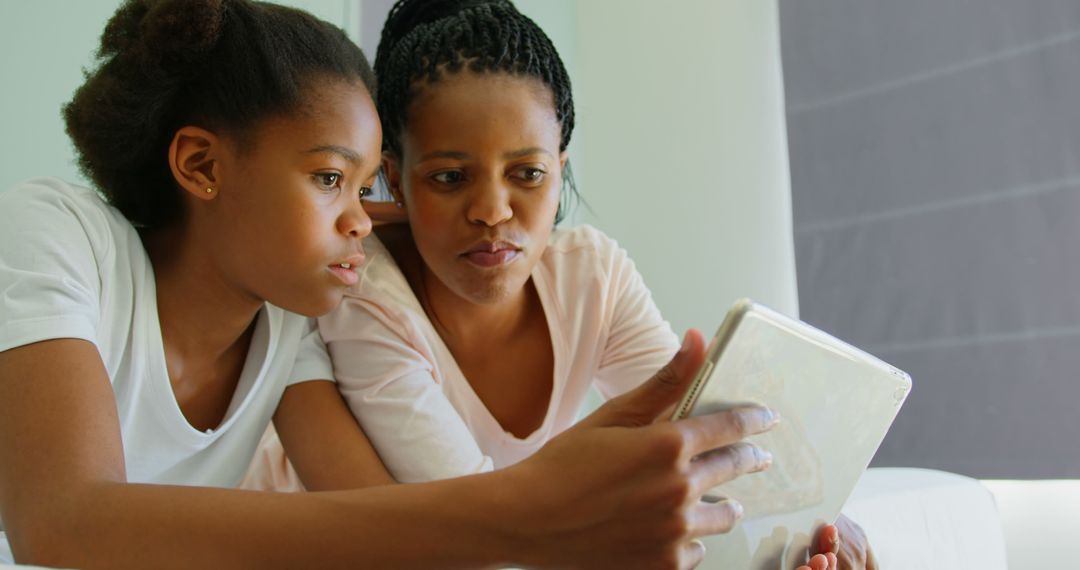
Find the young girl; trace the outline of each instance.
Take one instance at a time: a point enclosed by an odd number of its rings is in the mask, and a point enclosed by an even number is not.
[[[610,404],[528,460],[503,471],[420,485],[391,485],[334,493],[276,494],[234,491],[272,414],[282,438],[298,449],[321,450],[308,425],[332,432],[349,445],[350,455],[312,467],[301,451],[294,456],[298,469],[320,472],[329,486],[346,477],[358,487],[391,481],[337,394],[323,343],[305,318],[329,312],[356,280],[371,222],[360,201],[379,169],[381,134],[370,93],[373,78],[363,56],[340,30],[296,10],[244,0],[131,0],[119,8],[101,36],[100,62],[63,112],[83,168],[100,193],[53,179],[33,180],[0,194],[0,512],[0,558],[27,563],[85,568],[275,568],[279,567],[468,568],[504,565],[587,568],[692,567],[703,554],[694,538],[731,529],[732,511],[697,505],[705,489],[760,464],[732,465],[732,454],[755,455],[740,439],[771,424],[766,409],[747,409],[684,422],[651,424],[677,399],[703,355],[701,335],[688,334],[686,348],[646,386]]]
[[[401,482],[429,481],[515,465],[573,424],[592,385],[608,399],[632,389],[677,351],[678,340],[661,316],[634,265],[614,241],[589,226],[553,231],[572,181],[563,176],[575,116],[569,79],[557,52],[541,30],[506,1],[398,1],[384,27],[375,66],[379,80],[378,101],[384,132],[384,170],[395,202],[408,213],[409,227],[383,226],[364,242],[369,258],[338,309],[319,320],[319,329],[329,348],[341,392],[390,472]],[[272,441],[269,454],[253,475],[280,485],[295,481]]]

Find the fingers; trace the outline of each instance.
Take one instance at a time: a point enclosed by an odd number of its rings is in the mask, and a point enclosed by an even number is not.
[[[686,444],[684,451],[690,458],[714,449],[718,449],[736,443],[749,436],[771,430],[780,420],[779,413],[764,407],[748,406],[713,414],[693,417],[678,421],[674,425],[683,433]]]
[[[704,359],[704,339],[699,331],[692,329],[685,335],[682,347],[672,360],[652,377],[637,388],[619,397],[612,399],[580,423],[597,427],[606,426],[638,427],[651,424],[666,410],[678,402],[682,397]]]
[[[821,554],[830,553],[838,554],[840,546],[840,538],[838,528],[834,525],[825,525],[818,531],[817,548],[814,554]]]
[[[820,554],[816,555],[809,561],[807,565],[801,566],[796,570],[837,570],[837,559],[835,555],[836,554],[829,553],[825,554]]]
[[[773,458],[772,454],[755,445],[743,442],[739,442],[720,449],[713,450],[700,455],[691,463],[691,488],[694,496],[704,495],[709,489],[745,474],[762,471],[766,469],[772,464]]]
[[[695,568],[703,561],[706,553],[706,549],[704,545],[701,541],[695,539],[688,542],[683,548],[679,567],[687,570]]]
[[[867,545],[866,558],[867,558],[866,565],[866,570],[880,570],[875,556],[872,549],[869,545]]]
[[[691,515],[690,536],[699,537],[726,533],[731,531],[744,514],[744,510],[741,504],[733,500],[724,500],[715,504],[699,503],[692,508]]]

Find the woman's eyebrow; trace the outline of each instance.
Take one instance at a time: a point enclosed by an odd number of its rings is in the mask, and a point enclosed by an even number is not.
[[[349,148],[338,145],[320,145],[302,152],[302,154],[319,154],[326,153],[338,155],[350,162],[356,164],[361,164],[364,158],[357,152]]]
[[[550,158],[554,159],[554,156],[548,151],[539,147],[530,147],[508,152],[503,155],[503,159],[514,159],[537,154],[542,154],[546,155]]]

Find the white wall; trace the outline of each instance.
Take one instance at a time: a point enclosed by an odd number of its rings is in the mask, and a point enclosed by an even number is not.
[[[59,176],[72,181],[84,181],[75,164],[74,151],[65,132],[60,114],[62,105],[69,101],[83,79],[82,70],[90,65],[105,23],[120,4],[120,0],[36,0],[22,2],[12,0],[0,2],[0,81],[3,87],[0,91],[0,192],[20,181],[39,176]],[[340,25],[355,39],[359,22],[356,2],[348,0],[295,0],[282,2],[306,9],[325,19]]]
[[[750,296],[788,314],[797,313],[797,302],[777,8],[775,0],[681,0],[675,4],[650,0],[624,0],[616,2],[582,1],[577,3],[576,103],[582,140],[580,188],[594,213],[583,218],[618,239],[636,261],[661,310],[679,332],[694,325],[710,335],[735,297]]]

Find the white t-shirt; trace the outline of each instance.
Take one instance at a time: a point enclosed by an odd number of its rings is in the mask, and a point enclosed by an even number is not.
[[[96,345],[112,384],[118,410],[127,474],[129,482],[225,487],[239,484],[287,384],[294,381],[333,377],[326,350],[311,320],[267,304],[260,311],[247,358],[231,403],[221,424],[213,430],[198,431],[187,422],[176,400],[168,377],[158,317],[153,267],[133,226],[94,192],[56,179],[37,179],[0,193],[0,351],[44,340],[62,338],[86,339]],[[10,560],[6,539],[0,535],[0,560]]]

